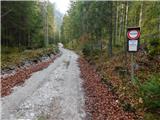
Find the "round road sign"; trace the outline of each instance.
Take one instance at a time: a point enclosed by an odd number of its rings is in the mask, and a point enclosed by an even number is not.
[[[131,30],[129,31],[128,31],[127,35],[129,39],[133,39],[131,40],[139,38],[140,34],[140,31],[138,30]]]

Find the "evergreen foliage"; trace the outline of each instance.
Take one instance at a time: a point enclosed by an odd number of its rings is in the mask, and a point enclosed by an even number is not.
[[[148,79],[148,81],[141,85],[140,88],[140,92],[142,93],[142,97],[144,101],[144,106],[149,110],[154,110],[160,108],[160,93],[159,95],[160,87],[160,75],[156,75],[152,76],[152,77]]]
[[[160,17],[160,2],[158,1],[75,1],[77,2],[72,2],[71,7],[71,8],[65,16],[64,19],[62,29],[63,43],[66,44],[70,42],[71,41],[76,41],[71,43],[82,43],[83,41],[83,36],[89,36],[84,40],[86,41],[90,41],[86,43],[92,44],[92,49],[97,48],[96,46],[98,45],[100,50],[105,49],[110,57],[115,46],[121,46],[119,51],[126,51],[126,31],[127,27],[131,27],[140,26],[141,28],[141,44],[146,44],[148,49],[148,53],[149,53],[154,56],[155,55],[159,55],[160,53]]]
[[[48,31],[49,44],[53,44],[54,42],[54,31],[55,27],[54,18],[54,5],[49,2],[47,4],[45,9],[44,5],[45,7],[45,2],[35,1],[2,1],[1,4],[1,22],[2,20],[1,27],[1,35],[2,40],[1,42],[3,46],[2,49],[4,49],[8,47],[16,47],[20,49],[23,48],[31,49],[32,48],[39,48],[45,46],[45,38],[44,40],[46,33],[44,32],[45,22],[44,24],[45,16],[44,17],[45,11],[48,18]]]

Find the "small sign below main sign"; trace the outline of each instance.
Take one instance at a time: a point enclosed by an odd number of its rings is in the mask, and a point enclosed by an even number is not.
[[[136,52],[138,48],[138,40],[129,40],[128,42],[129,46],[128,44],[129,47],[128,50],[131,51],[135,52],[134,51]]]
[[[133,28],[128,28],[127,31],[127,40],[128,52],[137,52],[138,51],[139,43],[140,31],[140,27],[131,27]]]

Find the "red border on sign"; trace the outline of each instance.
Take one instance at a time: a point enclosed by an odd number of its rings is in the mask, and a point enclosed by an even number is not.
[[[134,30],[134,29],[127,32],[127,37],[132,40],[135,39],[139,38],[140,36],[140,31],[135,29],[137,31],[138,33],[136,37],[134,38],[130,37],[129,32]]]

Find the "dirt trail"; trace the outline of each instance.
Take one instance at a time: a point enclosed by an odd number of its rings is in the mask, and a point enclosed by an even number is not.
[[[82,120],[85,118],[84,103],[84,93],[82,87],[82,80],[80,77],[80,72],[77,61],[78,57],[74,52],[61,48],[62,55],[58,58],[47,68],[41,71],[35,73],[21,86],[15,87],[13,93],[8,96],[1,98],[2,102],[2,120],[16,120],[20,119],[27,120],[45,119],[50,120]]]

